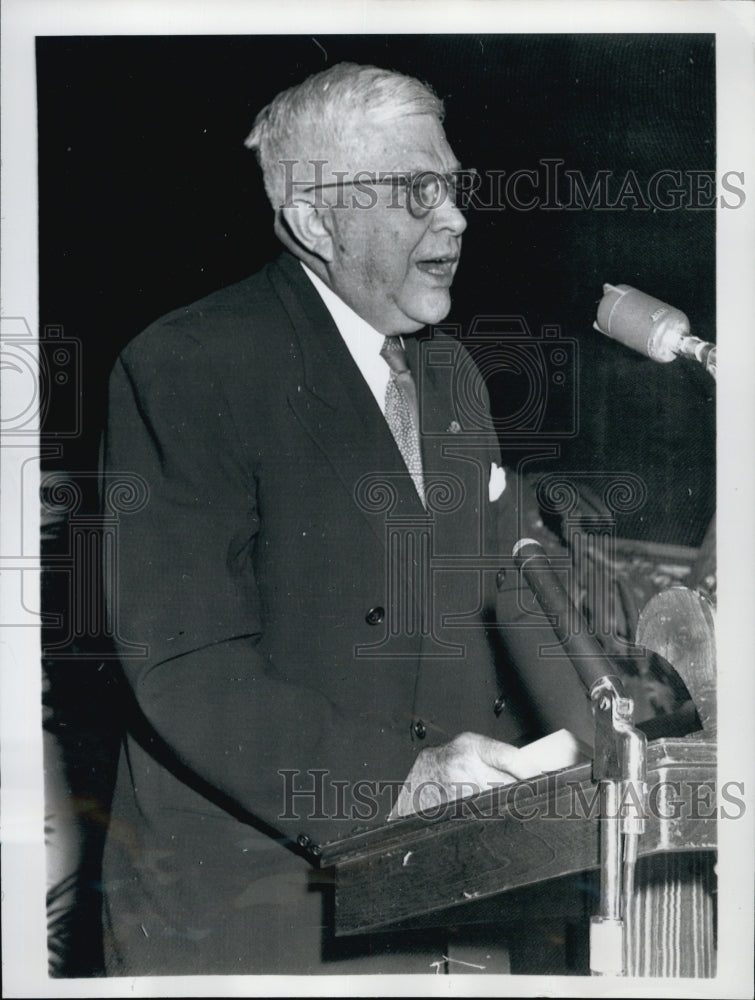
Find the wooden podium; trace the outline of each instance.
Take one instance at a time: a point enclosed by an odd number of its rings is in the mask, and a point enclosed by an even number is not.
[[[572,873],[596,869],[600,865],[597,784],[592,780],[590,763],[499,789],[471,799],[448,803],[440,814],[409,817],[340,843],[322,846],[321,864],[336,867],[335,916],[337,935],[365,932]],[[648,792],[651,807],[640,843],[637,888],[627,915],[627,973],[637,975],[713,975],[712,853],[716,846],[716,747],[705,738],[658,739],[648,745]]]
[[[375,930],[569,874],[595,870],[601,865],[600,800],[591,762],[503,787],[475,797],[449,802],[431,813],[405,818],[339,843],[322,845],[321,864],[335,868],[335,933],[344,935]],[[709,610],[698,594],[676,587],[652,600],[641,616],[638,640],[678,663],[691,662],[695,670],[683,677],[697,706],[703,729],[687,736],[658,738],[647,743],[647,780],[644,801],[645,828],[639,839],[634,892],[625,906],[624,971],[628,976],[715,976],[715,940],[716,758],[712,630]],[[677,622],[682,611],[684,623],[664,645],[659,628],[670,616]]]

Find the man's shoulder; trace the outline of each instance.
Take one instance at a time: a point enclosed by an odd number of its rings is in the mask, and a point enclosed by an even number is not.
[[[241,341],[251,343],[263,328],[268,328],[283,310],[270,279],[270,265],[265,265],[261,270],[242,280],[213,292],[196,301],[173,310],[157,319],[127,344],[121,356],[125,363],[137,363],[143,359],[180,351],[190,354],[203,350],[212,351],[222,350],[225,344],[238,350]]]

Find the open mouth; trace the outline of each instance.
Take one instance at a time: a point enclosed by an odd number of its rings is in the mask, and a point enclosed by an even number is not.
[[[422,260],[417,262],[416,267],[424,273],[443,278],[448,278],[453,276],[455,267],[458,261],[458,256],[448,256],[444,257],[432,258]]]

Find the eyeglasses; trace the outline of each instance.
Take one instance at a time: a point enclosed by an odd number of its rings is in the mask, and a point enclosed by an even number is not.
[[[429,212],[445,203],[448,198],[453,205],[461,210],[466,210],[470,207],[471,195],[478,185],[479,175],[475,169],[466,169],[443,174],[429,170],[413,173],[397,173],[376,177],[365,177],[349,181],[343,180],[326,184],[309,186],[305,190],[319,190],[364,185],[389,185],[406,190],[407,194],[405,205],[412,217],[419,219],[426,217]],[[396,207],[397,203],[393,201],[389,207]]]

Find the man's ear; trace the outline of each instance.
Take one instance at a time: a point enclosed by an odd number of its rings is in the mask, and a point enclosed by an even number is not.
[[[283,225],[293,239],[302,247],[312,254],[327,262],[333,261],[333,243],[325,215],[329,210],[325,207],[318,207],[306,201],[295,201],[283,206],[280,210]]]

